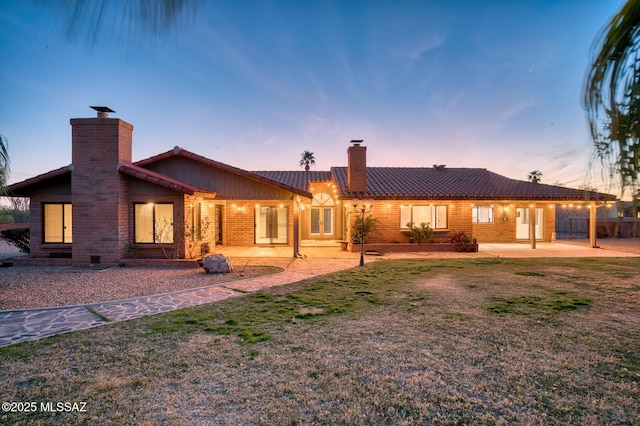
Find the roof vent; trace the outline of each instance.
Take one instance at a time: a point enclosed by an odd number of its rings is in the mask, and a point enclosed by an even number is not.
[[[446,165],[442,164],[444,165],[438,165],[434,164],[433,167],[434,168],[438,170],[444,170],[446,167]]]
[[[109,113],[115,113],[115,111],[114,111],[108,107],[104,106],[91,106],[89,107],[97,111],[97,117],[100,118],[107,118],[109,117]]]

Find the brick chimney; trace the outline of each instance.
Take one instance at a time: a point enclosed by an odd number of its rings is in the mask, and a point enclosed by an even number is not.
[[[73,232],[72,255],[74,264],[105,263],[115,263],[123,256],[128,242],[128,197],[126,181],[117,170],[118,163],[132,162],[132,125],[118,118],[109,118],[109,112],[115,112],[106,107],[93,107],[98,113],[96,118],[78,118],[69,120],[72,127],[72,220]]]
[[[351,140],[352,146],[349,147],[347,151],[348,155],[348,183],[349,191],[354,192],[367,192],[367,181],[366,158],[366,146],[361,146],[362,140]]]

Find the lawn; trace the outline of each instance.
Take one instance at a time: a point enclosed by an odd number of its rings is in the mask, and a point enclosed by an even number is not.
[[[0,393],[3,401],[36,402],[36,411],[28,413],[0,412],[0,423],[65,424],[467,424],[640,424],[640,264],[637,259],[461,259],[376,261],[366,266],[315,278],[226,301],[8,347],[0,348]],[[73,402],[84,403],[84,412],[73,411]],[[52,406],[64,409],[60,412],[41,411]]]

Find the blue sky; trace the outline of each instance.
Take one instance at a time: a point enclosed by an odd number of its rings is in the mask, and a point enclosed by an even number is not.
[[[9,182],[16,182],[71,163],[69,118],[94,117],[89,105],[107,105],[116,111],[114,116],[134,124],[133,161],[167,151],[177,145],[212,159],[249,170],[299,170],[298,161],[303,150],[314,151],[317,171],[346,164],[346,150],[351,139],[365,139],[369,166],[416,166],[481,167],[522,181],[535,168],[543,172],[542,182],[576,187],[585,184],[612,191],[588,165],[593,151],[581,102],[583,82],[589,59],[589,49],[598,31],[623,4],[623,0],[546,0],[300,1],[205,1],[188,27],[153,39],[125,43],[106,36],[94,43],[66,38],[59,15],[37,2],[0,0],[0,132],[8,138],[12,172]]]

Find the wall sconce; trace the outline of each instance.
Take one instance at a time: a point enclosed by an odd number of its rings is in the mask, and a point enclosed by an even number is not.
[[[235,204],[232,204],[231,207],[235,213],[245,213],[246,211],[246,205],[239,206]]]

